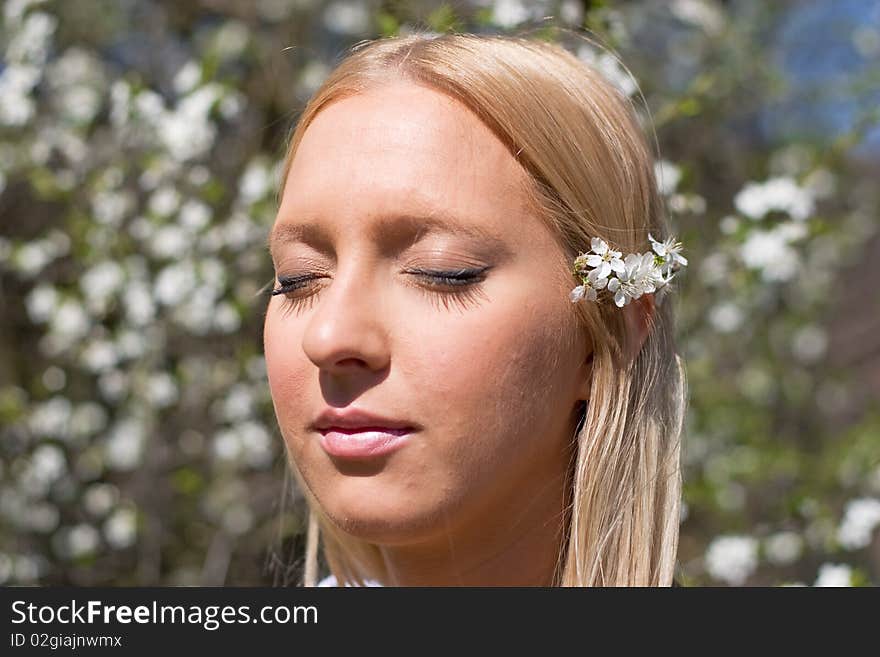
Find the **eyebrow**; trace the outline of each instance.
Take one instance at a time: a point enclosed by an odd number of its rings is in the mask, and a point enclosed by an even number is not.
[[[486,245],[497,253],[509,253],[509,247],[500,236],[482,227],[465,222],[459,218],[446,213],[434,213],[426,215],[412,214],[385,216],[375,221],[370,228],[370,236],[375,239],[387,238],[396,234],[413,233],[412,245],[430,234],[443,233],[463,236]],[[326,229],[317,221],[308,220],[301,222],[292,222],[286,221],[277,223],[270,232],[267,241],[267,246],[273,257],[284,244],[296,242],[315,244],[327,244],[329,240]]]

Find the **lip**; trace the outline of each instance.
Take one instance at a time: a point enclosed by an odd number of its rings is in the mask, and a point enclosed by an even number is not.
[[[409,429],[379,429],[347,430],[337,428],[328,430],[322,430],[320,441],[322,447],[329,455],[341,458],[360,459],[382,456],[400,449],[409,439],[413,432]]]
[[[328,408],[321,413],[311,427],[321,434],[320,444],[327,453],[333,456],[343,458],[361,459],[385,455],[403,447],[412,435],[422,427],[410,422],[385,417],[358,409],[343,411]]]
[[[343,411],[329,408],[322,411],[311,427],[316,430],[327,430],[333,428],[348,429],[348,430],[369,428],[376,429],[416,429],[421,428],[414,423],[408,421],[393,419],[359,409],[351,409]]]

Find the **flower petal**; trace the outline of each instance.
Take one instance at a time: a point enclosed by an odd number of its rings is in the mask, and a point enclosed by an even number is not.
[[[577,302],[581,300],[584,296],[585,290],[585,286],[581,285],[574,288],[570,293],[570,300],[573,302]]]
[[[597,237],[593,237],[591,240],[591,247],[593,252],[600,255],[604,255],[608,250],[608,246],[605,241]]]
[[[604,288],[607,286],[609,279],[606,277],[602,277],[598,276],[598,270],[594,270],[590,275],[589,280],[591,287],[597,290]]]

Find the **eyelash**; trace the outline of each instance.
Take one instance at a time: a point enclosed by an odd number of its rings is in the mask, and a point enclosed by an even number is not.
[[[406,271],[430,282],[426,286],[417,284],[417,289],[427,294],[438,307],[441,303],[448,310],[451,304],[456,305],[463,310],[476,301],[479,292],[475,286],[484,280],[484,274],[488,267],[473,269],[464,269],[449,271],[433,271],[421,269],[413,269]],[[313,300],[317,290],[307,294],[296,295],[296,292],[307,288],[317,279],[327,277],[322,275],[305,274],[297,276],[278,278],[279,287],[270,291],[270,296],[285,295],[283,309],[291,311]],[[440,289],[444,287],[452,289]]]

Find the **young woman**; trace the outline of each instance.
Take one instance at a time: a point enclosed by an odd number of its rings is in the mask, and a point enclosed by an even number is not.
[[[276,277],[265,320],[264,341],[271,395],[292,468],[312,513],[305,585],[316,583],[318,531],[333,581],[341,585],[430,586],[584,586],[607,585],[669,586],[673,579],[678,537],[680,490],[680,434],[686,403],[684,371],[675,352],[672,304],[659,302],[675,270],[687,263],[668,234],[649,151],[627,99],[597,73],[560,46],[524,38],[460,34],[382,39],[354,48],[309,101],[290,139],[278,216],[269,239]]]

